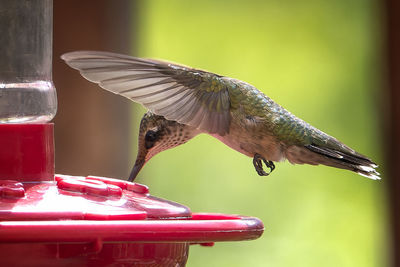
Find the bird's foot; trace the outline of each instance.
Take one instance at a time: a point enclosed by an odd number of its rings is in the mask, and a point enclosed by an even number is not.
[[[253,164],[257,172],[260,176],[268,176],[275,168],[274,162],[265,160],[261,155],[257,154],[255,154],[253,160]],[[264,171],[263,166],[263,162],[268,169],[269,167],[269,172]]]

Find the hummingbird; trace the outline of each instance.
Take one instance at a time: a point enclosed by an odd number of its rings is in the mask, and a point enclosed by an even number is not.
[[[133,181],[146,163],[154,156],[163,151],[183,144],[199,134],[206,133],[216,138],[231,148],[253,159],[254,168],[260,176],[268,176],[275,168],[274,162],[286,160],[293,164],[324,165],[349,170],[371,179],[378,180],[380,174],[375,170],[378,166],[373,161],[334,138],[295,116],[253,86],[240,80],[166,61],[133,57],[114,53],[95,51],[75,51],[60,56],[70,67],[78,70],[83,77],[107,90],[141,104],[149,110],[141,120],[139,131],[138,154],[128,180]]]

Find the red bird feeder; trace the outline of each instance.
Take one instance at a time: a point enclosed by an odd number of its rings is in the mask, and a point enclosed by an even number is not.
[[[51,40],[52,2],[48,0],[33,1],[25,0],[18,1],[8,0],[0,1],[1,10],[8,10],[0,15],[1,26],[10,29],[9,38],[0,39],[0,47],[11,47],[1,55],[5,63],[0,64],[0,251],[2,266],[167,266],[185,266],[190,245],[197,244],[209,246],[218,241],[235,241],[255,239],[262,235],[264,227],[260,219],[233,215],[198,213],[193,213],[186,207],[170,201],[151,196],[146,186],[121,180],[94,176],[83,177],[64,175],[54,175],[54,157],[53,124],[47,122],[54,116],[56,109],[55,89],[51,80]]]

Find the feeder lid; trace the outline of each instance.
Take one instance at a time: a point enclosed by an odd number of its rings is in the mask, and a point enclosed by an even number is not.
[[[20,182],[9,180],[0,180],[0,242],[86,242],[96,240],[101,240],[106,242],[186,242],[197,244],[210,245],[217,241],[234,241],[256,239],[262,235],[264,227],[261,221],[257,218],[234,215],[202,213],[193,213],[185,206],[166,200],[151,196],[147,186],[116,179],[92,176],[85,177],[65,175],[55,175],[55,182]]]
[[[3,197],[0,202],[0,220],[133,220],[156,219],[176,219],[189,218],[192,212],[186,207],[176,203],[151,196],[147,186],[115,179],[92,176],[85,177],[65,175],[55,175],[55,182],[29,183],[20,183],[15,181],[5,180],[0,181],[0,192]]]

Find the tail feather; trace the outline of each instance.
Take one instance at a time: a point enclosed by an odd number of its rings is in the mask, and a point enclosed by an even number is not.
[[[361,175],[374,180],[382,179],[378,176],[381,175],[374,169],[379,166],[368,158],[362,155],[357,153],[350,149],[344,153],[343,146],[341,151],[330,148],[320,146],[313,144],[304,146],[309,150],[323,156],[326,160],[321,161],[320,163],[326,165],[339,168],[346,169],[353,171]]]

